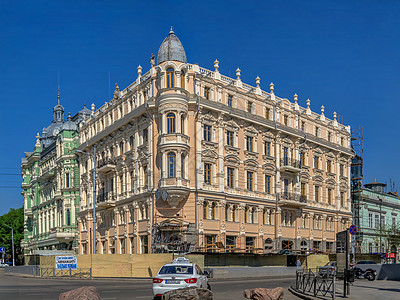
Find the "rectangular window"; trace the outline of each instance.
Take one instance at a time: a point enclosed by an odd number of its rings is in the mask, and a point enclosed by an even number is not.
[[[271,109],[267,108],[265,110],[265,115],[266,119],[270,119],[270,110]]]
[[[234,146],[234,132],[230,131],[225,132],[227,133],[227,145],[232,146]]]
[[[340,203],[341,207],[344,207],[345,205],[345,198],[344,200],[345,197],[344,192],[340,192]]]
[[[332,202],[332,189],[328,188],[327,193],[328,198],[327,201],[328,199],[328,204],[330,204],[331,206]]]
[[[318,156],[314,156],[314,169],[319,169],[319,157]]]
[[[344,166],[345,165],[341,164],[339,166],[339,172],[340,176],[344,176]]]
[[[229,168],[228,166],[227,171],[227,186],[231,188],[235,187],[234,186],[234,168]]]
[[[301,196],[305,197],[306,195],[306,184],[305,183],[301,183]]]
[[[253,178],[254,180],[253,175],[254,175],[253,172],[249,171],[247,171],[247,180],[246,184],[247,182],[246,188],[247,186],[247,190],[252,191],[253,191]]]
[[[382,229],[386,228],[385,227],[385,217],[383,214],[381,217],[381,223],[380,224]]]
[[[181,154],[181,178],[185,178],[185,155]]]
[[[319,134],[319,129],[320,131],[319,127],[316,126],[315,129],[315,136],[317,136],[318,138]]]
[[[204,98],[208,100],[210,100],[210,87],[205,87],[204,90]]]
[[[247,103],[247,112],[251,114],[253,110],[253,102],[249,101]]]
[[[264,155],[271,156],[271,142],[267,141],[264,141]]]
[[[315,202],[319,202],[319,186],[315,186],[315,195],[314,193],[315,197]]]
[[[66,173],[66,188],[69,188],[70,184],[70,178],[69,173]]]
[[[328,132],[328,140],[330,143],[332,139],[332,135],[331,132]]]
[[[211,164],[207,163],[205,163],[204,166],[204,182],[207,184],[211,184]]]
[[[332,162],[329,160],[327,160],[327,172],[329,173],[333,173],[331,172],[331,168]]]
[[[204,124],[204,140],[210,142],[211,140],[211,125]]]
[[[147,143],[148,141],[148,130],[147,128],[143,130],[143,144]]]
[[[252,152],[253,152],[253,137],[249,136],[246,136],[246,150]]]
[[[300,164],[301,168],[303,166],[305,166],[305,153],[304,152],[300,152]]]
[[[284,125],[288,126],[288,116],[285,115],[284,118]]]
[[[255,247],[255,238],[253,237],[246,237],[246,252],[253,252]]]
[[[232,95],[228,95],[228,99],[227,104],[229,107],[233,107],[233,96]]]
[[[305,121],[302,121],[301,124],[301,129],[304,133],[305,131]]]
[[[378,229],[379,227],[379,216],[377,213],[375,216],[375,229]]]
[[[265,175],[265,193],[270,194],[271,194],[271,176],[269,175]]]
[[[373,217],[372,213],[369,213],[368,216],[368,228],[372,228],[371,229],[373,228]]]

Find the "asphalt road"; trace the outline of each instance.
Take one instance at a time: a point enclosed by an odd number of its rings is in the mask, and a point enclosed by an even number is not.
[[[60,293],[84,286],[95,286],[103,300],[152,299],[152,281],[149,279],[89,279],[85,280],[75,279],[50,279],[4,275],[1,271],[0,276],[0,300],[57,300]],[[257,287],[274,288],[278,286],[285,288],[285,300],[299,299],[286,290],[293,284],[294,279],[247,279],[245,280],[211,280],[210,282],[215,300],[227,300],[244,299],[243,294],[244,289]]]

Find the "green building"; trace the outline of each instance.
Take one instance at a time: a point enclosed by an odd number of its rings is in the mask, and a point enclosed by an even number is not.
[[[58,94],[58,103],[53,109],[53,121],[49,126],[43,129],[42,136],[37,134],[33,152],[25,152],[25,157],[22,158],[21,173],[23,180],[21,193],[24,199],[24,217],[25,221],[24,238],[21,243],[25,256],[58,252],[71,252],[76,250],[78,246],[78,235],[76,217],[79,210],[79,168],[75,150],[79,144],[79,125],[91,112],[85,107],[72,117],[69,115],[65,122],[64,115],[64,109],[60,102],[60,98]]]
[[[353,188],[353,207],[354,223],[357,227],[358,231],[356,235],[357,246],[356,251],[362,253],[381,253],[383,258],[387,257],[389,262],[399,262],[399,250],[400,234],[399,230],[400,212],[400,198],[397,193],[389,192],[385,192],[386,184],[375,181],[366,185]]]

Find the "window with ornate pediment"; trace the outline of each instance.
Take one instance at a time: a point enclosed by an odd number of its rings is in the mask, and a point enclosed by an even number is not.
[[[253,191],[254,187],[254,172],[250,171],[247,171],[247,175],[246,178],[247,176],[246,186],[247,190],[252,191]]]
[[[175,114],[173,113],[169,113],[167,116],[167,133],[170,134],[175,133]]]
[[[270,194],[271,194],[271,176],[269,175],[265,175],[265,193]]]
[[[269,156],[271,156],[271,142],[269,141],[264,141],[264,155]]]
[[[320,187],[319,186],[315,186],[314,193],[315,202],[319,202],[319,195],[320,197],[319,192]]]
[[[211,184],[211,177],[212,165],[209,163],[204,163],[204,183],[209,184]]]
[[[253,152],[253,144],[254,138],[251,136],[246,136],[246,150],[252,152]]]
[[[174,69],[172,68],[168,68],[166,72],[167,88],[171,88],[174,87]]]
[[[211,142],[211,125],[205,124],[204,123],[203,130],[203,139],[206,141]]]
[[[231,188],[234,188],[234,168],[232,168],[228,167],[227,170],[227,186]]]
[[[175,178],[176,176],[176,154],[174,152],[170,152],[169,154],[168,152],[168,178]]]
[[[227,141],[227,145],[232,146],[234,146],[234,132],[229,130],[226,131]]]

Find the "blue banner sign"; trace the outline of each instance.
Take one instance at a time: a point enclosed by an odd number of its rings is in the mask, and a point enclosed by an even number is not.
[[[0,253],[5,253],[5,247],[0,247]]]
[[[70,255],[72,256],[57,256],[55,257],[56,269],[77,269],[77,257],[74,255]]]

